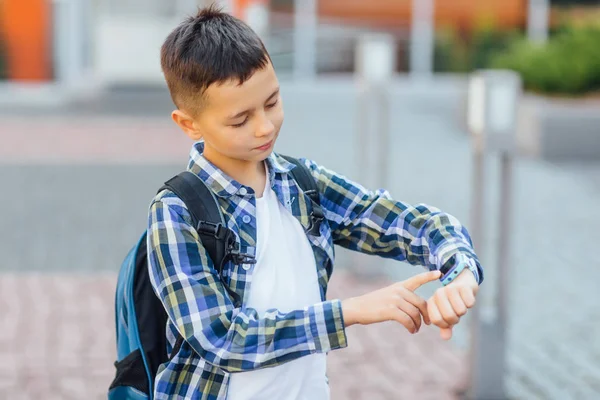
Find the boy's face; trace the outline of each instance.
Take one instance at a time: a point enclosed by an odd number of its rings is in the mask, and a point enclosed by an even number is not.
[[[173,113],[173,118],[192,139],[197,140],[203,138],[205,142],[204,156],[215,164],[240,161],[256,162],[266,159],[272,151],[284,118],[284,114],[279,89],[279,85],[273,66],[269,63],[265,68],[258,70],[245,82],[241,85],[235,80],[209,86],[205,93],[206,99],[199,114],[193,118],[178,110]],[[188,121],[182,121],[182,114]]]

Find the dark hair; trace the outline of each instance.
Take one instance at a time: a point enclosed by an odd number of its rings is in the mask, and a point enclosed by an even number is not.
[[[250,78],[254,72],[267,66],[270,60],[267,50],[258,35],[244,22],[224,12],[214,5],[199,9],[196,16],[190,16],[169,34],[161,48],[161,67],[173,101],[177,107],[192,113],[196,113],[206,90],[212,84],[237,79],[240,85]]]

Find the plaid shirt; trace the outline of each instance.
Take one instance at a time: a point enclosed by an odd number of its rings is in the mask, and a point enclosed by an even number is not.
[[[155,399],[226,399],[230,374],[278,365],[315,352],[324,353],[347,346],[340,300],[326,300],[326,290],[333,269],[335,244],[354,250],[423,266],[431,270],[449,267],[458,253],[476,266],[476,278],[481,281],[483,276],[467,232],[454,217],[426,205],[413,206],[392,200],[386,191],[368,191],[359,185],[309,160],[302,159],[317,182],[326,219],[321,225],[319,237],[306,233],[315,255],[322,302],[286,314],[274,309],[262,315],[244,305],[251,285],[252,265],[225,263],[222,281],[191,223],[191,217],[182,201],[166,189],[152,200],[149,213],[148,254],[151,282],[169,315],[167,326],[168,354],[172,351],[178,333],[186,340],[172,360],[160,366],[155,383]],[[202,156],[203,143],[199,142],[192,148],[188,169],[198,175],[215,194],[228,227],[235,232],[242,252],[255,255],[257,234],[254,190],[233,180]],[[311,202],[288,173],[294,166],[273,152],[267,160],[270,182],[279,200],[307,231],[310,226]],[[236,309],[224,286],[224,282],[244,300],[241,307]]]

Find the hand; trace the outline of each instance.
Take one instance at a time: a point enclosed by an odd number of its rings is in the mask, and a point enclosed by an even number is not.
[[[472,272],[465,268],[453,281],[446,286],[437,289],[433,296],[427,300],[427,309],[432,323],[441,329],[440,332],[442,339],[449,340],[452,336],[452,329],[459,321],[461,317],[467,313],[467,309],[472,308],[475,304],[475,297],[478,291],[479,286]]]
[[[362,296],[348,299],[342,302],[342,310],[346,327],[357,323],[364,325],[393,320],[402,324],[411,333],[419,332],[422,317],[426,324],[430,324],[426,301],[414,293],[416,289],[426,283],[439,279],[442,274],[438,271],[430,271],[414,276],[409,279],[372,292]]]

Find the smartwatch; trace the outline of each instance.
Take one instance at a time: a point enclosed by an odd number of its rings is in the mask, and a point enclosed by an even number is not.
[[[453,266],[449,270],[445,272],[440,280],[444,286],[448,285],[450,283],[465,269],[469,269],[473,273],[476,280],[479,284],[479,274],[475,262],[470,258],[463,255],[453,255],[454,261]]]

